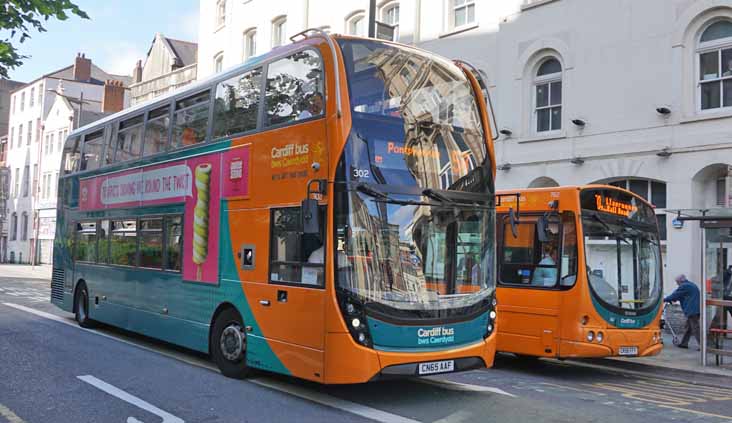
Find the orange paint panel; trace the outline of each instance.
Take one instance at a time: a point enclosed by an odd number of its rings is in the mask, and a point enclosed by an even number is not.
[[[322,383],[324,382],[324,352],[321,350],[316,350],[288,343],[270,339],[268,343],[274,352],[291,373],[295,377]]]
[[[335,384],[362,383],[369,380],[374,376],[378,374],[381,368],[378,355],[374,350],[369,349],[356,345],[349,333],[327,333],[326,340],[325,382]]]

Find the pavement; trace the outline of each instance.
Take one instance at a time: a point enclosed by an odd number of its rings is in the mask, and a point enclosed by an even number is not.
[[[609,360],[599,362],[543,360],[525,361],[500,353],[493,368],[420,379],[411,379],[346,386],[324,386],[261,372],[243,382],[222,377],[206,356],[106,326],[91,330],[80,329],[69,315],[49,303],[50,283],[40,270],[24,273],[20,266],[0,266],[0,422],[18,423],[45,422],[117,422],[136,423],[313,421],[360,422],[364,421],[448,423],[498,421],[523,422],[732,422],[732,387],[723,385],[724,376],[692,372],[696,379],[683,375],[674,377],[608,365]]]

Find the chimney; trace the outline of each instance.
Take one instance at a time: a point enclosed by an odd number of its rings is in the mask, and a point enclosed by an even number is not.
[[[134,70],[132,75],[134,83],[137,83],[142,82],[142,70],[143,72],[142,65],[142,61],[138,60],[136,63]]]
[[[104,90],[102,101],[102,113],[115,113],[121,111],[124,107],[125,87],[121,81],[111,80],[105,81]]]
[[[79,81],[89,81],[91,78],[91,69],[92,63],[90,59],[85,58],[85,54],[78,53],[75,62],[73,70],[73,76],[74,80]]]

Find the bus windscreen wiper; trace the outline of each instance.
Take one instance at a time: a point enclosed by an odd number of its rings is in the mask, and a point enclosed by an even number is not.
[[[422,190],[422,194],[432,199],[440,201],[444,203],[454,204],[455,202],[454,200],[439,192],[430,188],[429,188]]]
[[[362,193],[369,195],[369,196],[381,199],[388,200],[389,198],[388,194],[385,193],[372,187],[368,184],[364,183],[360,183],[356,186],[356,190]]]

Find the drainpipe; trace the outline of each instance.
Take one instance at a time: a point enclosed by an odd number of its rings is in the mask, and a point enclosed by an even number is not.
[[[307,29],[310,27],[309,20],[309,0],[303,0],[303,30]]]
[[[421,12],[422,0],[415,0],[415,18],[413,34],[413,40],[412,45],[416,45],[419,43],[421,35]]]

